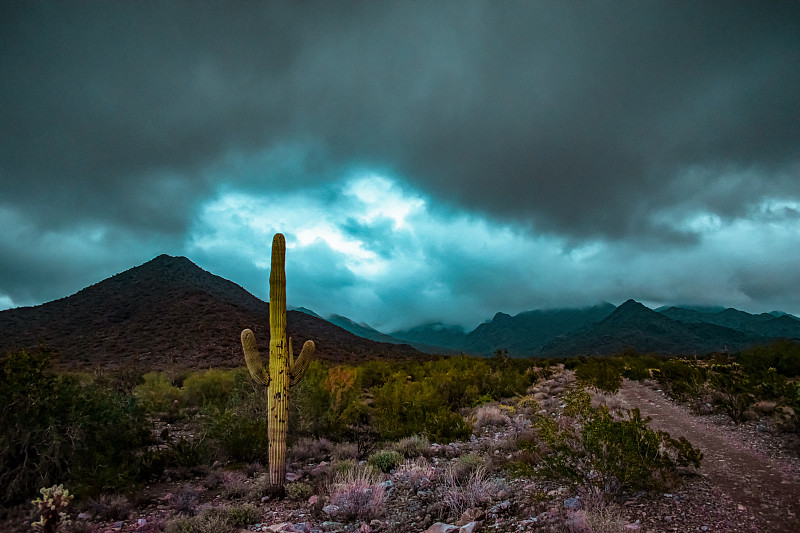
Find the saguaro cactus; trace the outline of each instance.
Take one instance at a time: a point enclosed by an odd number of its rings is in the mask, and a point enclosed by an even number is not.
[[[288,421],[288,404],[289,388],[300,381],[313,356],[315,346],[313,341],[306,341],[298,358],[294,359],[291,340],[286,338],[286,289],[285,266],[285,237],[279,233],[273,237],[270,279],[270,296],[269,307],[270,335],[268,367],[265,367],[257,349],[255,336],[249,328],[242,331],[241,338],[246,363],[251,376],[256,382],[268,388],[268,447],[270,491],[273,496],[283,496],[286,471],[286,440]]]

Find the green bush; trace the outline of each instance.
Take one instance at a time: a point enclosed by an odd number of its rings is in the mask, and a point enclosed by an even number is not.
[[[188,404],[200,407],[207,406],[223,406],[234,400],[237,395],[242,394],[250,380],[248,373],[245,369],[240,368],[232,370],[211,369],[193,373],[186,378],[183,383],[182,394]]]
[[[596,389],[612,393],[616,393],[621,385],[622,381],[622,365],[620,360],[590,358],[585,362],[576,368],[575,373],[578,380],[585,386],[589,386]]]
[[[80,497],[94,495],[102,491],[127,489],[140,478],[139,450],[150,440],[149,425],[135,398],[102,387],[93,382],[66,375],[57,375],[46,371],[50,354],[41,350],[29,353],[24,351],[8,354],[0,363],[0,451],[0,502],[11,504],[25,500],[40,487],[67,482]]]
[[[401,464],[403,460],[403,456],[398,452],[391,450],[382,450],[371,455],[368,459],[367,463],[382,472],[387,473]]]
[[[143,383],[137,386],[133,390],[133,394],[146,409],[150,413],[160,413],[172,409],[175,401],[180,402],[181,396],[181,392],[180,388],[173,386],[170,379],[165,374],[158,372],[151,372],[143,375]]]
[[[258,461],[265,463],[268,459],[268,439],[266,413],[266,405],[264,405],[264,416],[254,416],[250,413],[243,413],[233,408],[217,408],[207,411],[207,417],[204,424],[210,441],[209,446],[213,455],[218,458],[226,458],[236,462],[242,462],[246,463]]]
[[[628,411],[624,419],[615,419],[605,407],[591,408],[589,394],[580,389],[574,389],[565,396],[565,414],[574,418],[574,423],[554,420],[546,415],[538,415],[533,425],[538,431],[538,439],[521,441],[520,447],[534,453],[539,473],[551,477],[564,478],[608,491],[627,490],[653,490],[671,486],[675,481],[677,466],[699,466],[703,455],[684,438],[673,439],[665,432],[651,430],[648,425],[650,418],[643,419],[638,409]]]
[[[299,384],[291,390],[290,413],[290,436],[324,436],[331,439],[340,440],[352,425],[361,424],[368,422],[367,407],[362,399],[361,372],[359,368],[346,365],[327,367],[315,359],[309,366]]]

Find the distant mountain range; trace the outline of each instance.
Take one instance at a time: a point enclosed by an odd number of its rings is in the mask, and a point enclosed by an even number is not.
[[[145,369],[229,367],[243,364],[239,338],[242,328],[253,328],[264,354],[269,342],[268,305],[234,283],[199,268],[186,257],[161,256],[82,290],[71,296],[37,306],[0,311],[0,354],[13,349],[32,348],[41,342],[56,351],[61,366],[77,368],[138,366]],[[429,358],[433,354],[489,355],[500,349],[515,357],[551,357],[607,355],[629,350],[667,354],[701,354],[719,351],[735,351],[779,338],[800,339],[800,318],[779,312],[754,315],[734,309],[682,306],[652,310],[631,299],[617,307],[609,303],[578,309],[533,310],[513,316],[501,312],[469,333],[457,326],[437,323],[386,333],[336,314],[326,319],[305,308],[287,311],[288,332],[298,347],[308,338],[315,341],[320,359],[335,362],[360,362],[377,359]]]
[[[407,330],[391,332],[389,338],[365,324],[357,325],[359,331],[369,330],[373,336],[387,342],[405,342],[423,351],[438,348],[441,353],[460,353],[488,356],[500,349],[515,357],[556,357],[608,355],[630,350],[641,353],[680,354],[703,354],[715,352],[733,352],[781,338],[800,340],[800,318],[781,312],[751,314],[731,308],[684,306],[664,307],[654,311],[632,299],[617,307],[608,302],[588,308],[536,310],[512,316],[499,312],[490,320],[469,333],[458,327],[439,323],[426,325]],[[340,318],[336,323],[348,330],[347,319]]]

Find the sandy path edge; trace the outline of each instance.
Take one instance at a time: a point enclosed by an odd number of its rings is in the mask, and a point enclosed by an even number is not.
[[[637,382],[625,380],[618,394],[627,408],[639,407],[641,415],[652,418],[651,427],[668,432],[674,439],[683,436],[704,453],[701,472],[716,488],[744,507],[762,531],[773,531],[800,532],[800,480],[795,476],[779,461],[760,453],[738,439],[734,433],[690,413],[687,408],[671,401],[664,393],[647,387]]]

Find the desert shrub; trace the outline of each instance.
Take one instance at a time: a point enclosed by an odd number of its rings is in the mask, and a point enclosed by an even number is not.
[[[246,503],[223,508],[223,510],[226,522],[234,526],[242,527],[254,523],[258,520],[258,511],[252,504]]]
[[[285,488],[287,497],[293,500],[300,501],[307,500],[313,493],[313,487],[307,483],[299,482],[295,482],[293,483],[286,483]]]
[[[779,375],[786,377],[800,377],[800,343],[789,340],[780,340],[767,345],[751,348],[740,353],[736,359],[741,365],[743,370],[749,374],[758,375],[773,367]]]
[[[403,456],[395,450],[382,450],[371,455],[368,459],[368,464],[380,471],[386,473],[395,468],[403,462]]]
[[[676,359],[662,361],[660,368],[653,370],[653,377],[676,398],[682,400],[689,399],[696,396],[706,382],[707,378],[707,372],[705,368],[696,365],[684,360]]]
[[[224,513],[209,509],[196,516],[187,516],[179,515],[167,521],[164,529],[165,533],[232,533],[236,528]]]
[[[342,439],[350,425],[367,422],[367,409],[361,397],[361,378],[359,370],[354,367],[343,365],[327,367],[317,360],[311,362],[302,380],[292,390],[292,400],[290,404],[290,434],[306,436],[324,436],[337,440]]]
[[[330,503],[337,510],[332,514],[336,517],[348,520],[358,520],[367,521],[381,517],[385,512],[385,488],[380,482],[372,468],[368,466],[367,468],[356,467],[343,474],[337,475],[334,481],[330,497]]]
[[[171,440],[163,447],[156,449],[150,449],[140,455],[140,476],[143,481],[159,477],[170,469],[178,469],[184,471],[186,478],[190,473],[190,469],[209,464],[210,452],[203,439],[191,441],[182,437],[177,440]]]
[[[511,425],[511,418],[496,405],[483,405],[475,410],[473,417],[474,419],[474,427],[480,429],[490,427],[498,427]]]
[[[244,474],[237,472],[225,471],[222,475],[220,495],[227,500],[244,497],[250,491],[250,487]]]
[[[217,458],[226,458],[236,462],[243,462],[266,461],[268,457],[267,417],[260,418],[238,413],[232,408],[210,410],[204,424],[209,440],[210,452]]]
[[[143,375],[143,383],[136,386],[133,390],[133,394],[146,409],[151,413],[158,413],[167,411],[172,408],[175,401],[180,401],[181,397],[181,390],[177,387],[173,386],[168,376],[159,372],[151,372]]]
[[[403,438],[395,444],[394,449],[404,457],[407,458],[413,458],[430,454],[430,442],[428,438],[423,435],[411,435],[413,436]]]
[[[464,482],[479,468],[484,467],[484,461],[481,456],[473,454],[465,454],[457,458],[448,465],[447,476],[453,481],[460,483]]]
[[[537,441],[520,442],[520,446],[530,448],[540,459],[539,472],[545,475],[568,479],[611,492],[618,490],[652,490],[672,485],[678,465],[699,467],[703,455],[684,438],[673,439],[665,432],[652,430],[648,425],[650,418],[643,419],[638,409],[629,410],[622,419],[616,419],[605,407],[591,408],[589,394],[579,389],[573,389],[565,398],[567,416],[557,421],[545,415],[538,415],[534,424],[539,432]]]
[[[483,466],[479,466],[465,479],[461,478],[453,471],[452,467],[446,468],[443,479],[443,489],[442,500],[451,517],[460,517],[467,509],[478,508],[490,502],[492,497],[498,493],[504,486],[500,480],[491,477],[488,470]]]
[[[311,462],[320,462],[329,459],[333,446],[331,442],[324,438],[320,438],[300,437],[287,451],[287,458],[292,461]]]
[[[334,444],[331,453],[332,459],[336,460],[353,459],[357,459],[360,457],[358,444],[350,442],[344,442],[340,443]]]
[[[188,404],[200,407],[212,405],[221,407],[227,404],[236,393],[245,388],[245,384],[250,380],[246,370],[241,369],[227,370],[211,369],[192,373],[183,381],[182,394]]]
[[[420,381],[409,380],[407,374],[401,371],[394,374],[383,386],[373,389],[374,399],[373,426],[379,431],[382,438],[388,440],[395,440],[415,434],[427,436],[431,441],[448,441],[468,438],[472,429],[470,424],[448,406],[433,380],[427,379]]]
[[[194,487],[187,483],[180,490],[170,493],[168,501],[169,505],[176,513],[189,516],[194,515],[198,501],[199,495],[199,491]]]
[[[138,480],[140,471],[137,453],[150,439],[149,427],[143,411],[134,398],[102,387],[91,381],[83,381],[68,375],[56,375],[46,371],[50,355],[44,351],[10,353],[0,363],[0,451],[0,503],[19,503],[39,488],[59,482],[70,482],[76,494],[82,497],[130,487]]]
[[[737,372],[733,373],[719,373],[715,372],[710,375],[710,381],[716,393],[714,396],[714,403],[722,409],[731,418],[734,423],[739,424],[745,421],[745,414],[750,407],[755,404],[756,399],[747,381],[744,376]]]
[[[407,459],[398,467],[397,471],[400,478],[405,480],[413,490],[417,491],[428,488],[433,480],[436,478],[437,472],[435,467],[426,459],[422,457],[418,457],[415,459]]]
[[[97,520],[114,522],[126,518],[130,512],[132,507],[129,501],[125,496],[117,494],[113,495],[102,494],[97,498],[90,498],[87,503],[89,509]]]
[[[576,368],[575,374],[579,382],[585,386],[589,386],[599,390],[614,393],[618,391],[622,383],[621,364],[620,360],[591,358]]]

